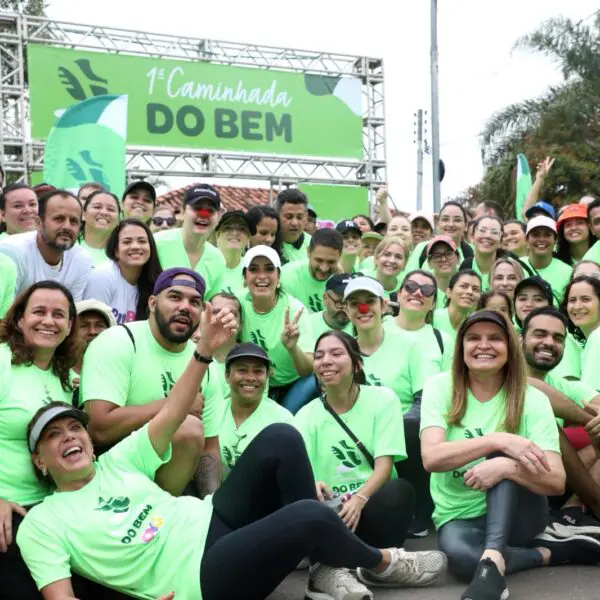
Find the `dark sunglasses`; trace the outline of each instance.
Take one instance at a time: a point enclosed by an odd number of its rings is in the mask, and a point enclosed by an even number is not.
[[[152,221],[155,226],[162,226],[163,223],[165,223],[170,227],[174,226],[177,220],[173,217],[164,217],[156,216],[152,218]]]
[[[416,281],[410,280],[404,283],[403,287],[408,293],[413,294],[419,289],[423,297],[431,297],[435,294],[436,286],[429,284],[418,284]]]

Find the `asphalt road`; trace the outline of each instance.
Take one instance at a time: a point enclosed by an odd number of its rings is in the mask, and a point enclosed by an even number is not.
[[[600,566],[592,567],[568,567],[549,567],[513,575],[508,578],[508,585],[510,593],[510,600],[600,600]],[[375,590],[374,596],[375,600],[388,600],[406,598],[413,600],[459,600],[465,586],[447,575],[445,581],[433,587],[421,589]],[[303,600],[307,575],[307,571],[297,571],[289,576],[267,600]],[[435,539],[431,536],[425,540],[407,541],[407,549],[412,550],[435,547]]]

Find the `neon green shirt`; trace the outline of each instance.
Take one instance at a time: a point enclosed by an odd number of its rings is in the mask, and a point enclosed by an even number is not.
[[[137,598],[156,599],[172,590],[179,600],[201,600],[200,566],[212,513],[212,496],[202,500],[188,496],[174,497],[155,485],[153,478],[158,468],[170,459],[171,449],[162,458],[157,455],[148,436],[148,427],[144,426],[127,437],[97,460],[95,477],[79,490],[68,492],[55,492],[28,513],[18,530],[17,543],[39,589],[59,580],[70,578],[72,571]]]
[[[310,274],[308,259],[305,260],[297,260],[283,266],[281,270],[281,286],[283,290],[300,301],[312,313],[318,312],[324,310],[323,295],[325,291],[326,281],[318,281]]]
[[[484,292],[490,290],[489,273],[486,274],[482,273],[481,269],[477,263],[475,256],[473,256],[472,267],[473,270],[480,275],[481,279],[481,291]]]
[[[454,329],[450,320],[449,312],[447,307],[442,309],[436,309],[434,312],[433,322],[433,326],[448,335],[451,340],[453,345],[455,345],[458,331]]]
[[[324,481],[336,493],[354,492],[360,489],[374,472],[363,454],[323,405],[321,399],[315,399],[301,409],[295,417],[295,423],[302,435],[313,470],[316,481]],[[384,456],[391,456],[394,462],[406,459],[403,420],[397,395],[387,387],[374,388],[369,386],[360,386],[359,396],[353,407],[346,413],[339,415],[342,420],[363,444],[375,459]],[[392,478],[396,478],[395,469],[392,468]]]
[[[596,390],[600,390],[600,327],[597,327],[588,337],[581,356],[581,380],[589,386]]]
[[[173,229],[156,233],[154,237],[157,246],[158,254],[163,270],[173,267],[184,267],[193,269],[205,279],[206,285],[206,292],[205,299],[209,299],[221,290],[221,279],[226,269],[225,260],[221,252],[210,243],[205,243],[202,256],[195,266],[191,265],[183,244],[182,229]]]
[[[0,349],[0,441],[0,498],[25,506],[31,505],[41,501],[48,492],[35,475],[26,438],[27,425],[38,409],[53,401],[70,402],[72,393],[63,390],[59,378],[50,370],[44,371],[33,365],[11,365],[12,354],[7,344],[1,344]]]
[[[16,265],[9,257],[3,254],[0,254],[0,318],[3,318],[12,304],[14,299],[16,290],[17,274],[18,274]]]
[[[238,266],[232,269],[225,267],[220,282],[220,291],[222,291],[239,297],[245,293],[242,270],[243,272],[241,261]]]
[[[580,346],[573,336],[568,332],[565,339],[565,343],[563,357],[558,365],[550,372],[553,378],[557,379],[560,378],[581,379],[581,356],[582,350]]]
[[[428,380],[423,391],[421,411],[421,432],[428,427],[440,427],[446,431],[446,441],[452,442],[487,435],[501,430],[505,409],[504,395],[502,390],[493,398],[486,402],[478,402],[469,390],[467,397],[467,407],[461,426],[447,424],[446,417],[451,407],[452,391],[452,382],[451,373],[443,373]],[[470,519],[484,515],[487,511],[486,496],[485,492],[473,489],[464,484],[464,475],[471,468],[485,459],[480,458],[452,471],[431,473],[431,492],[435,506],[433,520],[437,529],[449,521],[460,519]],[[549,400],[543,393],[529,385],[526,391],[525,403],[522,420],[517,434],[534,442],[544,451],[552,451],[560,454],[557,426]]]
[[[284,259],[288,262],[292,262],[300,260],[305,260],[307,257],[308,249],[311,239],[310,234],[304,232],[296,243],[292,244],[285,242],[282,243],[282,254]]]
[[[424,355],[430,353],[432,359],[438,368],[438,372],[442,372],[450,369],[454,350],[454,340],[446,333],[437,328],[441,338],[443,348],[443,352],[441,348],[432,325],[426,324],[421,328],[417,330],[406,330],[401,328],[397,323],[395,318],[387,317],[383,319],[384,330],[394,333],[401,333],[409,338],[416,340],[420,344]]]
[[[384,331],[384,339],[379,348],[369,356],[363,355],[364,369],[369,385],[390,387],[400,399],[403,413],[407,412],[412,406],[414,394],[421,391],[428,377],[440,372],[439,365],[437,365],[434,358],[424,351],[419,341],[407,335],[401,329],[397,334]]]
[[[277,423],[293,424],[293,417],[290,412],[269,398],[264,396],[252,414],[237,428],[232,412],[230,399],[226,401],[225,408],[219,438],[221,457],[223,468],[223,481],[227,476],[245,450],[252,441],[263,429],[272,424]]]
[[[533,269],[547,282],[551,285],[553,292],[559,303],[562,301],[565,288],[569,282],[573,268],[557,258],[553,258],[548,266],[542,269],[534,269],[531,264],[529,257],[519,259]]]
[[[196,346],[190,341],[181,352],[176,353],[165,350],[152,335],[148,321],[137,321],[127,324],[135,340],[135,348],[124,327],[120,326],[110,328],[104,331],[90,343],[85,353],[81,372],[80,399],[82,403],[93,400],[104,400],[120,406],[140,406],[166,397],[189,363]],[[213,363],[204,379],[201,390],[204,395],[204,406],[202,418],[206,437],[218,436],[222,409],[223,395],[220,384],[220,375],[213,367]]]
[[[83,237],[78,239],[78,245],[86,250],[91,257],[92,261],[94,267],[109,259],[108,258],[105,247],[100,249],[89,246],[85,241]]]
[[[299,378],[291,357],[281,341],[281,334],[283,330],[286,309],[290,307],[290,320],[292,320],[303,306],[300,301],[281,291],[273,309],[265,314],[259,314],[254,310],[251,296],[248,292],[241,300],[242,306],[242,324],[241,341],[254,343],[261,346],[269,355],[272,365],[272,374],[269,381],[272,386],[282,386],[291,383]],[[313,339],[306,309],[305,309],[298,323],[300,331],[299,345],[304,340]]]
[[[554,376],[552,372],[549,372],[544,379],[544,382],[554,388],[583,409],[585,404],[590,402],[594,397],[598,395],[598,392],[583,382],[579,381],[573,381]],[[557,418],[556,421],[562,427],[564,423],[563,419]]]
[[[299,344],[302,350],[308,353],[314,353],[314,349],[317,339],[324,333],[333,329],[325,322],[324,315],[325,310],[317,313],[313,313],[309,315],[309,319],[311,331],[311,339],[306,341],[302,340],[299,340]],[[353,336],[353,330],[352,325],[349,321],[341,331]]]
[[[588,249],[582,260],[587,260],[595,262],[600,264],[600,240],[597,240],[591,248]]]

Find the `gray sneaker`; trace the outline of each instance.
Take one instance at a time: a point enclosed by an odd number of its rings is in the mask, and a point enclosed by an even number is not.
[[[357,569],[358,578],[365,584],[378,587],[423,587],[436,583],[447,570],[447,558],[443,552],[437,551],[408,552],[403,549],[392,548],[388,550],[392,553],[392,568],[386,573],[377,573],[372,570],[361,568]]]
[[[305,594],[305,598],[311,600],[373,600],[373,596],[370,590],[357,580],[347,569],[339,568],[333,568],[322,565],[315,565],[310,567],[308,585]]]

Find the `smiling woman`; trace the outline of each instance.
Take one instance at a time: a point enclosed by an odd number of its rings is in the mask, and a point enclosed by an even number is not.
[[[103,190],[99,190],[91,193],[84,202],[82,219],[83,227],[79,240],[79,245],[85,249],[92,256],[93,264],[96,266],[107,259],[106,250],[107,241],[111,233],[118,224],[120,213],[119,199],[112,193]]]

